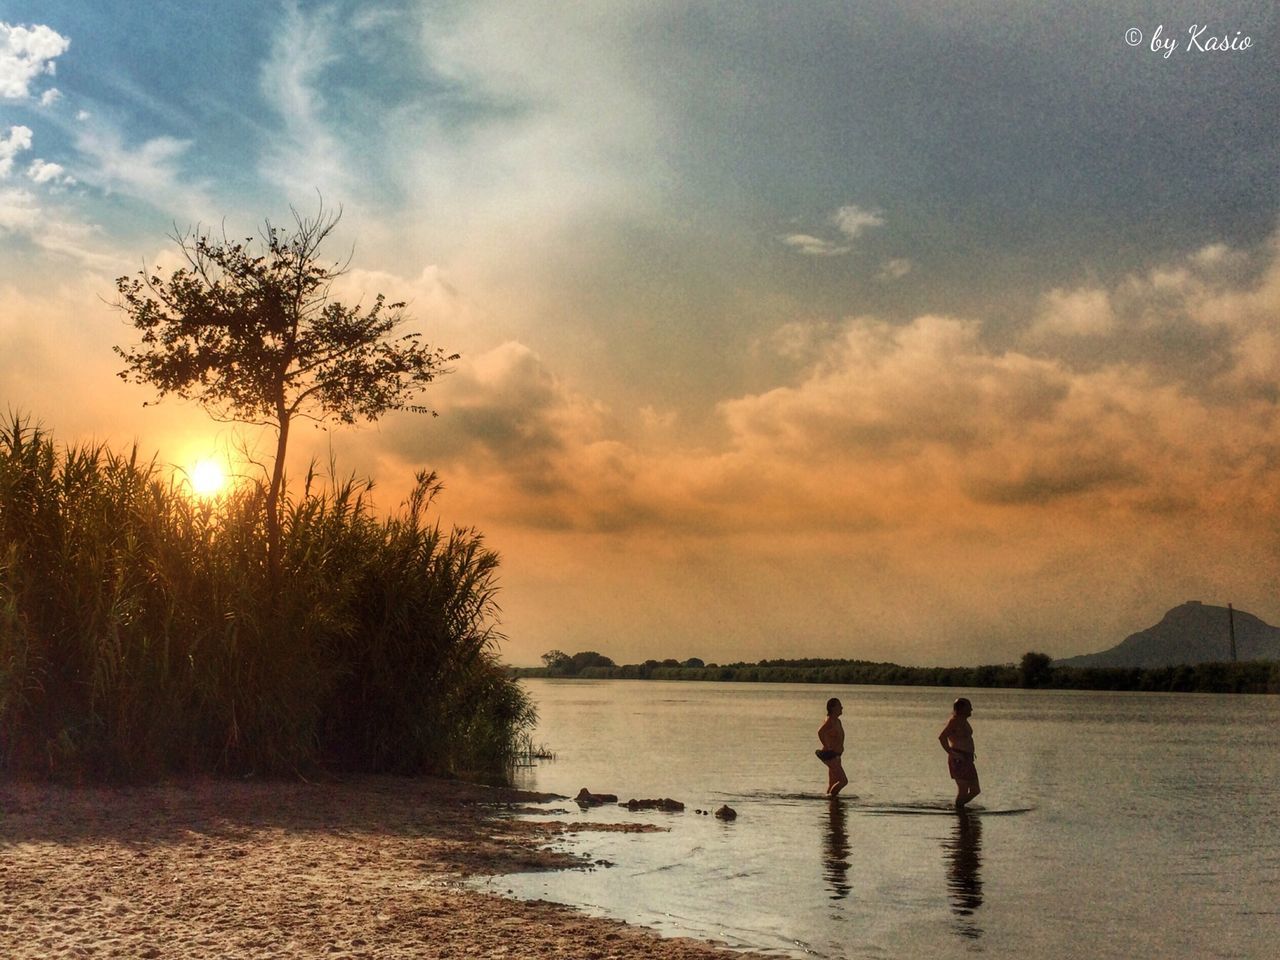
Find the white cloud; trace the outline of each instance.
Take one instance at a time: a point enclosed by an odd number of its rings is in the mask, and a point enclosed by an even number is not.
[[[1053,334],[1072,337],[1103,336],[1113,331],[1116,321],[1109,295],[1104,289],[1081,289],[1069,291],[1055,288],[1042,298],[1039,314],[1031,330],[1033,335]]]
[[[180,164],[192,142],[165,136],[153,138],[136,147],[126,146],[119,132],[111,127],[96,125],[87,127],[79,132],[76,143],[78,150],[91,162],[76,168],[78,178],[108,192],[119,192],[142,200],[171,216],[198,221],[209,221],[216,212],[216,207],[208,197],[203,182],[187,182]]]
[[[782,236],[781,241],[798,252],[810,256],[830,257],[843,255],[851,252],[853,248],[845,241],[854,239],[867,229],[884,225],[884,219],[878,215],[851,204],[840,207],[831,215],[830,220],[844,237],[839,241],[831,241],[808,233],[794,233]]]
[[[886,281],[900,279],[908,274],[913,268],[912,260],[905,258],[894,258],[883,262],[877,278]]]
[[[330,130],[324,118],[325,102],[316,89],[316,82],[324,70],[338,59],[332,10],[323,9],[311,16],[304,14],[293,0],[285,3],[285,18],[273,41],[270,56],[262,71],[260,85],[263,95],[275,108],[283,123],[282,135],[270,138],[261,163],[261,173],[285,188],[288,194],[295,197],[312,196],[318,189],[323,196],[347,199],[350,195],[351,181],[341,139]]]
[[[147,141],[134,150],[126,147],[116,133],[108,131],[85,135],[78,143],[78,147],[97,161],[97,175],[106,186],[127,184],[142,187],[151,187],[171,183],[176,179],[175,163],[188,149],[192,142],[165,136],[157,137]]]
[[[662,15],[655,6],[614,4],[607,15],[584,17],[575,6],[481,1],[455,6],[414,4],[424,69],[443,80],[444,95],[402,100],[387,112],[386,184],[405,197],[406,208],[394,226],[400,236],[424,241],[432,256],[447,258],[456,276],[472,273],[468,287],[484,285],[491,305],[499,296],[512,299],[511,316],[546,318],[565,303],[561,291],[546,288],[548,265],[592,246],[610,224],[633,223],[653,228],[655,214],[676,174],[670,165],[669,145],[678,141],[678,116],[661,105],[662,83],[653,83],[638,42]],[[594,235],[584,248],[585,227]]]
[[[89,119],[91,115],[89,111],[82,109],[77,112],[76,117],[77,121],[83,122]]]
[[[50,75],[55,73],[55,59],[68,49],[71,41],[47,26],[37,25],[33,27],[13,26],[0,21],[0,97],[7,99],[24,99],[29,95],[31,83],[41,74]]]
[[[62,99],[62,93],[56,88],[50,88],[43,93],[39,99],[39,103],[41,107],[49,107],[58,101]]]
[[[749,346],[752,357],[779,358],[794,364],[809,366],[839,332],[836,324],[824,321],[791,321],[780,325],[764,335],[754,338]]]
[[[403,16],[401,12],[392,8],[369,7],[355,12],[350,19],[350,27],[359,32],[366,32],[377,31],[402,22]]]
[[[6,188],[0,190],[0,230],[11,233],[29,233],[38,225],[40,213],[36,198],[31,192],[23,189]]]
[[[839,244],[806,234],[797,233],[781,237],[781,242],[806,255],[827,257],[842,255],[850,252],[852,248],[846,245]]]
[[[32,132],[30,128],[20,125],[10,127],[9,132],[4,138],[0,138],[0,178],[7,177],[11,172],[15,157],[20,153],[31,148],[32,144]]]
[[[127,268],[130,263],[115,253],[104,252],[104,247],[95,241],[100,239],[100,231],[94,226],[79,220],[73,212],[57,207],[43,208],[37,195],[23,188],[0,188],[0,232],[24,238],[47,252],[76,260],[93,270],[115,275]]]
[[[72,178],[63,177],[64,169],[61,165],[36,158],[27,169],[27,177],[36,183],[61,182],[69,182]]]
[[[1214,266],[1223,262],[1231,255],[1231,249],[1225,243],[1214,243],[1205,246],[1191,256],[1191,261],[1203,266]]]
[[[1223,276],[1247,267],[1250,261],[1249,253],[1231,247],[1223,243],[1208,244],[1187,258],[1193,268],[1203,275],[1210,276]]]
[[[857,238],[865,229],[883,226],[885,222],[880,215],[864,210],[857,206],[851,204],[840,207],[832,216],[832,221],[841,232],[850,239]]]

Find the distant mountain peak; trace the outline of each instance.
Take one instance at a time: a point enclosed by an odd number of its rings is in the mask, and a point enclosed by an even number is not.
[[[1280,629],[1245,611],[1207,603],[1199,600],[1189,600],[1168,610],[1157,624],[1130,635],[1114,647],[1097,653],[1056,660],[1059,665],[1075,667],[1160,667],[1216,661],[1229,661],[1231,657],[1231,629],[1234,625],[1237,660],[1280,660]]]

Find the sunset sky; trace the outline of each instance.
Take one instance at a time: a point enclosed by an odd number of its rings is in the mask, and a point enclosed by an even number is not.
[[[424,398],[439,418],[393,414],[375,426],[296,434],[294,470],[314,456],[376,479],[378,504],[393,509],[423,466],[442,474],[446,519],[480,528],[502,556],[504,657],[528,665],[549,649],[594,649],[618,659],[841,656],[921,664],[1006,662],[1033,648],[1061,657],[1106,648],[1186,599],[1230,603],[1280,624],[1280,224],[1278,7],[1273,3],[1099,2],[494,2],[230,0],[215,4],[3,0],[0,23],[0,406],[35,417],[62,439],[132,443],[184,468],[236,442],[199,409],[120,381],[111,347],[133,339],[113,301],[115,276],[175,261],[170,233],[203,222],[241,236],[323,201],[344,211],[334,257],[354,250],[342,297],[408,299],[416,327],[462,360]],[[1210,36],[1252,40],[1248,50],[1197,50]],[[1157,27],[1177,48],[1150,49]]]

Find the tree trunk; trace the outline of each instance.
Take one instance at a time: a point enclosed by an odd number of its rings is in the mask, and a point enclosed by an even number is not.
[[[271,480],[266,500],[266,517],[269,575],[273,588],[279,583],[281,538],[281,511],[280,506],[290,422],[290,414],[279,404],[277,409],[278,425],[278,438]]]

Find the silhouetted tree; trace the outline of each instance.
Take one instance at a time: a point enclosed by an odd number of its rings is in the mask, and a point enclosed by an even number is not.
[[[607,668],[615,666],[614,660],[595,651],[583,651],[574,654],[571,658],[574,672],[578,673],[589,667],[603,667]]]
[[[393,334],[406,320],[403,303],[387,303],[380,293],[368,309],[331,300],[331,284],[346,271],[346,263],[321,261],[320,248],[336,227],[342,213],[326,213],[322,202],[314,219],[293,212],[293,230],[276,228],[268,220],[259,242],[218,238],[201,229],[172,235],[186,262],[167,277],[147,270],[117,279],[118,306],[141,333],[140,345],[114,348],[126,363],[121,379],[154,385],[161,398],[171,393],[198,402],[216,419],[274,427],[277,442],[265,503],[269,563],[274,575],[279,551],[281,492],[290,427],[297,418],[350,424],[360,420],[375,421],[389,409],[435,413],[410,401],[457,357],[421,343],[417,333]]]
[[[1048,654],[1034,652],[1028,652],[1023,655],[1019,667],[1019,676],[1020,686],[1027,688],[1035,688],[1047,685],[1053,675],[1052,659]]]
[[[543,654],[541,658],[548,671],[555,673],[561,673],[570,672],[572,668],[572,661],[569,655],[560,650],[556,649]]]

